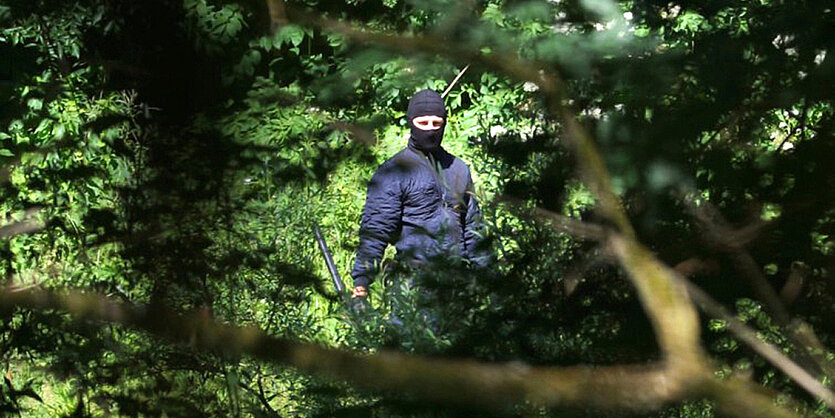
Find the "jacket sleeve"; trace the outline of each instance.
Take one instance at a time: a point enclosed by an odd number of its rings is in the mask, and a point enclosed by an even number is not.
[[[384,164],[375,172],[368,186],[366,200],[361,221],[359,246],[351,275],[354,280],[354,286],[367,286],[372,282],[379,269],[379,265],[387,245],[394,241],[401,228],[402,218],[402,175],[388,164]]]
[[[475,196],[473,183],[471,177],[468,181],[466,196],[466,210],[463,221],[463,235],[465,250],[465,258],[481,267],[485,267],[490,264],[491,258],[488,243],[485,239],[485,230],[481,211],[477,200]]]

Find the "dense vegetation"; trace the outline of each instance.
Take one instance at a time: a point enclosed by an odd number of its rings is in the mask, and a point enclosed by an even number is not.
[[[645,364],[667,358],[655,320],[606,238],[630,225],[641,244],[701,288],[824,385],[832,383],[835,303],[835,141],[833,5],[826,1],[739,0],[731,2],[581,1],[318,1],[206,0],[82,1],[0,0],[0,209],[0,267],[6,283],[0,299],[0,348],[5,377],[0,396],[2,414],[29,416],[482,416],[488,398],[441,402],[421,391],[378,391],[299,371],[292,361],[273,362],[250,350],[210,349],[124,321],[101,321],[96,311],[81,317],[62,306],[16,306],[13,297],[30,291],[101,295],[129,307],[191,314],[208,321],[261,328],[268,336],[372,354],[390,350],[423,356],[536,366]],[[487,272],[471,269],[454,261],[418,275],[423,292],[404,286],[406,273],[391,269],[391,281],[377,280],[368,306],[354,308],[332,290],[328,272],[313,239],[313,225],[320,225],[345,281],[353,259],[366,183],[377,166],[404,146],[408,130],[403,119],[409,97],[423,87],[442,91],[467,63],[472,65],[446,99],[450,117],[443,145],[471,166],[496,261]],[[753,382],[791,413],[832,417],[833,410],[731,332],[728,321],[701,315],[701,341],[720,380]],[[536,400],[494,413],[528,416],[601,415],[714,416],[722,399],[696,393],[641,407],[586,404],[544,409]],[[609,171],[604,182],[576,140],[578,129],[592,136]],[[621,223],[595,181],[610,185],[629,218]],[[559,95],[519,74],[558,74]],[[405,325],[392,325],[388,312],[394,303]],[[566,120],[555,117],[555,107],[572,113]]]

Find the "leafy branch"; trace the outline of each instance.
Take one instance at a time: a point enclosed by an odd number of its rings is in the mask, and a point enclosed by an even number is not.
[[[7,316],[13,309],[56,310],[69,313],[74,321],[103,321],[117,323],[144,331],[170,342],[227,356],[248,355],[258,359],[292,366],[300,370],[348,381],[360,388],[410,394],[426,400],[492,411],[499,410],[510,411],[514,405],[528,403],[548,407],[569,407],[642,411],[655,409],[672,400],[695,395],[720,392],[714,385],[692,385],[670,373],[670,369],[662,365],[594,367],[590,366],[560,367],[529,367],[520,363],[491,364],[465,360],[432,359],[389,351],[366,355],[270,336],[256,327],[239,327],[220,323],[201,313],[179,314],[163,306],[151,305],[143,306],[117,302],[99,294],[76,292],[60,293],[40,290],[6,287],[0,294],[0,309]],[[730,399],[765,417],[788,417],[793,415],[784,409],[772,406],[770,398],[738,390]],[[731,381],[724,384],[729,387],[748,387],[744,382]]]
[[[557,71],[540,63],[525,61],[510,53],[496,53],[484,54],[472,46],[465,48],[431,35],[409,37],[365,31],[346,23],[325,18],[292,8],[287,9],[290,22],[314,26],[343,35],[355,42],[373,44],[401,52],[434,53],[462,63],[474,63],[519,80],[536,84],[546,103],[549,116],[552,120],[561,122],[567,134],[566,138],[576,157],[581,176],[598,201],[598,209],[617,229],[610,234],[608,246],[630,277],[653,324],[659,344],[665,356],[660,368],[670,384],[681,385],[682,389],[670,392],[657,401],[664,402],[679,399],[681,395],[699,388],[712,388],[707,392],[724,394],[718,398],[724,402],[766,402],[759,395],[741,385],[718,381],[712,377],[708,359],[700,345],[698,320],[695,308],[687,293],[686,287],[673,270],[666,266],[636,239],[634,231],[620,202],[612,188],[609,174],[602,157],[589,133],[578,120],[566,100],[567,96],[563,79]],[[736,409],[735,414],[749,414],[750,410]],[[823,396],[824,400],[832,407],[832,396]]]

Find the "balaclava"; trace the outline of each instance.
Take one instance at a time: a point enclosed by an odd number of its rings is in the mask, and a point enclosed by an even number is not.
[[[407,111],[407,119],[411,132],[409,142],[409,146],[426,153],[435,151],[439,149],[443,137],[447,116],[443,98],[436,92],[432,90],[426,89],[418,92],[410,100]],[[444,118],[444,122],[441,127],[435,130],[429,130],[425,131],[418,128],[412,122],[415,117],[426,116],[430,115],[438,116]]]

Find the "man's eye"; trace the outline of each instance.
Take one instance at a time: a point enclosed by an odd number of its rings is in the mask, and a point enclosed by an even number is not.
[[[443,120],[437,121],[439,120],[416,120],[412,123],[417,127],[424,129],[436,129],[440,128],[443,124]]]

